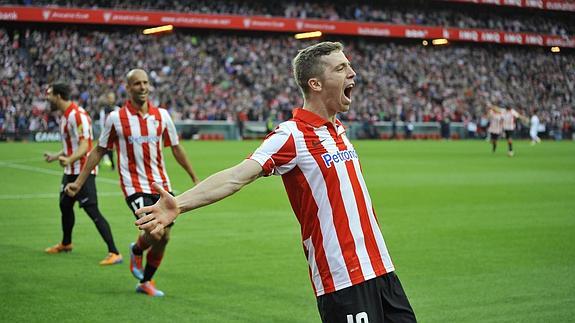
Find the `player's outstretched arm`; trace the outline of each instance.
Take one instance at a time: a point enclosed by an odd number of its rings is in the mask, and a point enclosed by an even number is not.
[[[528,124],[530,123],[530,119],[529,117],[518,112],[515,113],[517,113],[517,117],[523,121],[524,122]]]
[[[73,183],[67,184],[64,190],[67,195],[74,197],[78,193],[88,177],[90,173],[98,164],[108,149],[96,145],[91,151],[84,167],[81,172]]]
[[[494,105],[489,103],[488,105],[489,109],[493,111],[495,113],[500,113],[504,110],[498,106]]]
[[[166,192],[158,185],[154,183],[154,188],[160,193],[161,197],[159,201],[152,206],[141,208],[136,211],[137,216],[143,215],[135,222],[139,228],[153,234],[158,234],[180,214],[207,205],[211,204],[233,194],[262,175],[262,168],[260,164],[253,160],[248,159],[235,166],[219,172],[209,177],[191,189],[174,198]]]

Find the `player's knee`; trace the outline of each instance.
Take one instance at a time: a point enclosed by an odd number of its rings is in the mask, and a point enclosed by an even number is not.
[[[61,211],[67,211],[74,208],[73,207],[74,201],[71,201],[73,200],[66,198],[62,198],[64,199],[60,199],[59,206]]]

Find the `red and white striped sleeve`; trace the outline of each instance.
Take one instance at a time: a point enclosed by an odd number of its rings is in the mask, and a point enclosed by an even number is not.
[[[161,114],[162,120],[165,120],[165,127],[162,135],[164,143],[164,147],[175,146],[179,144],[179,140],[176,128],[174,123],[168,111],[164,109],[159,109]]]
[[[268,135],[257,150],[247,158],[257,162],[262,166],[265,176],[273,175],[282,175],[292,170],[296,165],[296,161],[297,153],[293,134],[289,130],[285,124],[280,124],[273,132]]]
[[[75,120],[77,124],[78,138],[79,141],[83,140],[87,140],[91,139],[91,135],[90,131],[91,127],[90,121],[88,116],[86,113],[76,112],[76,115]]]
[[[103,148],[112,149],[114,144],[117,139],[117,135],[114,126],[114,120],[118,119],[119,115],[118,111],[113,111],[108,117],[105,121],[103,130],[100,136],[98,145]]]

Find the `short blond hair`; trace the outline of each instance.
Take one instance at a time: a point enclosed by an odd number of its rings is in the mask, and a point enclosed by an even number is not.
[[[343,45],[338,42],[322,42],[308,47],[299,51],[292,64],[294,78],[304,97],[307,97],[310,89],[308,83],[308,79],[316,77],[320,77],[323,75],[325,68],[325,64],[321,61],[321,57],[329,55],[334,52],[343,50]]]

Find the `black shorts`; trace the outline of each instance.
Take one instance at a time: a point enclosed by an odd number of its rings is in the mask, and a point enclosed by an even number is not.
[[[68,183],[74,182],[79,175],[68,175],[64,174],[62,178],[61,186],[60,191],[60,202],[64,201],[68,199],[73,203],[74,201],[78,201],[81,208],[88,206],[97,205],[98,202],[97,197],[97,193],[95,181],[95,175],[91,174],[88,177],[86,181],[78,193],[75,197],[69,197],[64,191],[64,189]]]
[[[507,139],[512,139],[514,131],[512,130],[505,130],[505,135]]]
[[[154,205],[160,198],[160,194],[137,193],[131,195],[126,198],[126,202],[136,218],[136,219],[140,218],[135,214],[135,211],[142,207]],[[175,223],[171,223],[168,227],[170,227]],[[172,192],[168,192],[173,196],[174,195]]]
[[[346,323],[351,322],[355,323],[396,322],[416,322],[416,318],[406,295],[397,276],[394,272],[393,272],[374,278],[354,286],[320,296],[316,299],[322,322],[327,323]]]
[[[499,134],[494,133],[490,133],[490,139],[492,140],[496,140],[494,141],[498,140],[499,136]]]

